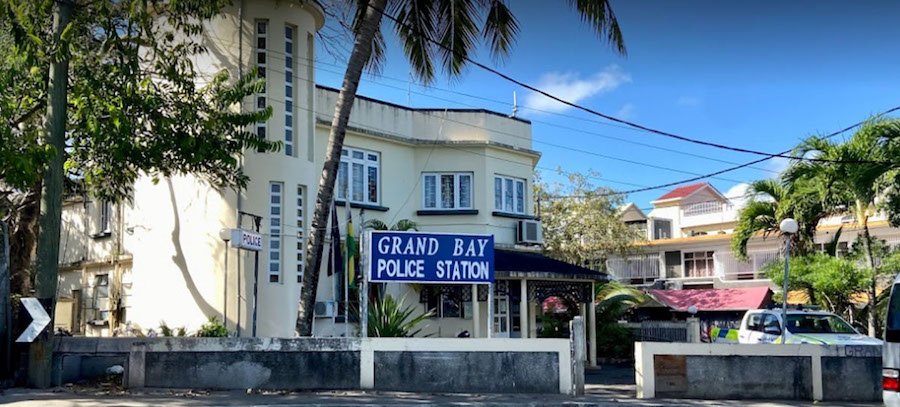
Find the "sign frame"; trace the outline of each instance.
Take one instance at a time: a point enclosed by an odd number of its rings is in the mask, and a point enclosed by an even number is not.
[[[365,282],[390,283],[423,284],[445,284],[468,285],[493,285],[496,280],[496,265],[494,253],[494,235],[484,234],[462,233],[423,232],[419,231],[387,231],[369,230],[365,232],[366,234],[366,239],[369,243],[365,249],[365,255],[367,259],[365,271]],[[373,253],[376,235],[381,233],[392,234],[427,235],[450,236],[459,236],[475,238],[486,238],[490,240],[490,245],[491,255],[489,275],[491,279],[488,281],[452,281],[416,280],[386,280],[374,279],[374,271],[375,265],[373,259]]]

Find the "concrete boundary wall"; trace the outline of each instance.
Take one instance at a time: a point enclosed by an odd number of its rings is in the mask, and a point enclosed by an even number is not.
[[[635,347],[635,374],[638,398],[666,397],[671,398],[791,399],[825,401],[881,401],[881,346],[863,345],[785,345],[765,344],[753,345],[638,342]]]
[[[58,339],[54,356],[56,385],[103,374],[107,366],[118,364],[125,366],[126,387],[237,389],[251,388],[305,390],[346,389],[443,392],[448,393],[550,393],[575,394],[575,385],[571,342],[567,339],[439,338],[255,338],[89,338],[67,337]]]

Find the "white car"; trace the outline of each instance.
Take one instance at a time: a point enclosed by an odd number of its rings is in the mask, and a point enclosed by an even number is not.
[[[782,309],[761,309],[747,311],[742,321],[738,336],[738,342],[744,344],[777,343],[799,344],[840,345],[882,345],[882,340],[862,335],[843,319],[833,313],[811,310],[787,310],[787,332],[782,336]]]
[[[888,306],[887,317],[885,324],[885,343],[883,347],[883,378],[882,382],[883,390],[883,400],[886,407],[900,407],[900,274],[895,279],[891,292]]]

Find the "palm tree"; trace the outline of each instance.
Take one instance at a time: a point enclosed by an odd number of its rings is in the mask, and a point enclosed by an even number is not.
[[[748,189],[750,198],[747,204],[741,209],[731,242],[732,250],[737,258],[746,260],[748,243],[756,235],[761,234],[765,237],[778,232],[780,220],[791,217],[799,222],[800,230],[793,238],[792,246],[796,252],[802,254],[808,252],[814,240],[816,228],[819,221],[828,214],[823,205],[823,201],[811,193],[814,183],[808,180],[784,181],[773,179],[765,179],[751,182]]]
[[[383,298],[374,302],[372,306],[368,308],[368,320],[367,331],[369,337],[413,337],[422,331],[415,328],[434,314],[433,310],[415,314],[416,308],[412,306],[406,306],[403,300],[397,301],[392,296],[388,295]]]
[[[439,61],[450,76],[458,76],[468,61],[469,56],[481,41],[487,42],[492,57],[501,58],[509,53],[519,29],[515,16],[502,0],[356,0],[356,14],[352,25],[355,39],[333,116],[325,160],[318,188],[313,219],[310,228],[306,269],[311,271],[305,278],[301,291],[297,330],[301,336],[310,336],[325,234],[346,128],[363,69],[367,66],[377,68],[383,59],[384,39],[380,29],[383,15],[394,21],[394,29],[402,44],[405,53],[418,78],[427,83],[434,79],[435,61]],[[569,5],[574,7],[585,22],[589,25],[621,54],[625,54],[624,42],[618,23],[608,0],[570,0]]]
[[[363,225],[364,229],[383,231],[417,231],[418,229],[416,222],[408,219],[402,219],[393,225],[391,226],[381,220],[375,219],[369,219]]]
[[[872,278],[867,284],[868,310],[875,310],[877,280],[875,259],[873,255],[872,240],[869,229],[869,218],[877,213],[879,209],[876,200],[887,194],[890,184],[887,179],[891,177],[900,163],[893,159],[889,145],[900,139],[900,120],[878,119],[863,125],[847,142],[837,143],[823,137],[811,137],[803,141],[795,150],[795,155],[829,160],[829,162],[798,161],[792,164],[785,173],[785,180],[818,180],[818,198],[828,206],[837,209],[850,210],[858,227],[862,230],[861,239],[866,267],[870,270]],[[876,331],[876,312],[868,312],[868,330],[870,336],[874,336]]]

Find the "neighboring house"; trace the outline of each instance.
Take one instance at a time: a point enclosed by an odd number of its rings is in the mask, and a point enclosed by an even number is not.
[[[677,188],[652,201],[653,209],[647,214],[633,204],[626,205],[621,212],[622,220],[632,227],[645,232],[646,240],[636,242],[638,252],[628,257],[610,259],[607,263],[607,271],[618,280],[631,284],[669,288],[725,288],[769,286],[773,283],[762,274],[764,266],[782,257],[782,238],[777,234],[755,237],[748,245],[748,261],[739,261],[731,250],[731,240],[744,197],[726,197],[708,183],[698,183]],[[838,246],[838,255],[846,255],[859,232],[851,216],[837,216],[820,221],[816,236],[816,242],[819,249],[832,240],[835,232],[842,228]],[[900,243],[900,229],[892,228],[879,216],[869,221],[872,234],[892,246]]]
[[[197,66],[204,75],[225,68],[234,72],[255,65],[266,69],[267,91],[244,104],[244,110],[272,106],[273,118],[255,127],[260,136],[285,142],[279,153],[246,152],[242,162],[251,184],[239,193],[217,189],[195,176],[164,178],[157,183],[147,177],[139,179],[130,203],[107,205],[87,197],[70,198],[64,207],[61,256],[60,296],[72,304],[59,309],[57,325],[85,335],[108,335],[111,316],[122,324],[129,322],[146,330],[161,324],[195,330],[210,317],[224,319],[229,330],[243,336],[251,335],[256,297],[257,336],[293,337],[306,251],[306,241],[338,90],[314,85],[314,72],[307,61],[314,61],[313,34],[323,23],[323,12],[315,2],[272,1],[249,2],[242,14],[235,6],[225,16],[211,23],[206,45],[216,50]],[[496,277],[493,320],[488,321],[487,287],[387,284],[374,287],[373,291],[397,296],[421,310],[434,309],[437,315],[423,326],[423,334],[451,338],[466,330],[474,336],[486,336],[489,321],[497,337],[536,337],[540,306],[548,297],[564,297],[575,303],[593,328],[593,283],[608,280],[605,274],[547,258],[541,254],[540,224],[534,215],[532,176],[541,154],[533,150],[530,121],[480,109],[417,109],[359,96],[350,117],[336,189],[336,206],[343,240],[349,210],[358,234],[364,220],[378,219],[390,226],[403,219],[413,220],[421,231],[494,235],[496,246]],[[327,241],[318,289],[314,330],[316,336],[356,335],[356,324],[344,323],[344,309],[357,303],[353,295],[347,302],[340,275],[327,276],[331,241]],[[254,228],[253,215],[259,216],[265,243],[256,263],[255,253],[227,248],[218,231],[224,228]],[[237,58],[241,37],[245,54]],[[595,340],[594,330],[588,328],[591,343]],[[238,34],[239,15],[245,16]]]

